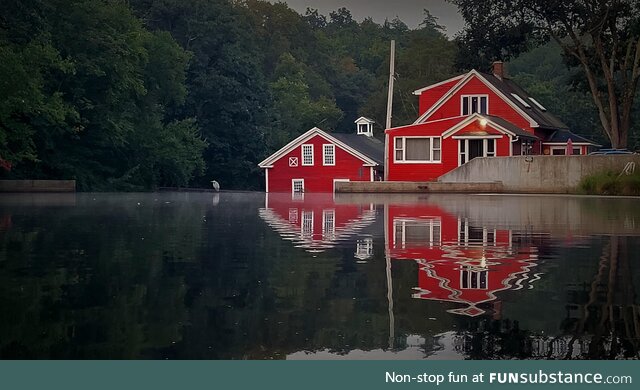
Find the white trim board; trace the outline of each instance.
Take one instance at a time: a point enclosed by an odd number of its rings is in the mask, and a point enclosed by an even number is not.
[[[474,69],[469,72],[452,88],[444,95],[430,108],[417,119],[414,123],[415,124],[423,123],[446,102],[475,76],[488,88],[497,95],[524,118],[529,121],[531,127],[539,127],[539,124],[524,111],[516,105],[499,90],[490,83],[478,72]]]
[[[332,136],[317,127],[314,127],[301,135],[274,153],[257,165],[261,168],[269,168],[273,167],[273,163],[278,160],[304,142],[310,139],[314,136],[319,135],[327,141],[336,145],[364,162],[363,166],[375,166],[379,165],[375,161]]]

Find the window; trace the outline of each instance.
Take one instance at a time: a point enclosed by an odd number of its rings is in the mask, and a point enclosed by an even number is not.
[[[540,103],[532,97],[529,97],[529,100],[533,102],[537,107],[543,111],[546,111],[546,108]]]
[[[366,238],[362,240],[357,240],[355,257],[362,260],[367,259],[373,256],[373,238]]]
[[[461,269],[461,289],[487,289],[488,270],[479,269],[468,266],[463,266]]]
[[[358,134],[365,134],[369,132],[368,125],[366,124],[358,124]]]
[[[394,144],[395,162],[404,162],[437,163],[441,162],[441,137],[395,137]]]
[[[431,247],[435,245],[440,245],[441,241],[441,221],[438,219],[413,220],[394,220],[394,248],[400,248],[423,247],[427,245]]]
[[[334,166],[335,164],[335,145],[331,144],[327,144],[323,145],[323,165],[328,166]]]
[[[298,209],[296,208],[290,208],[289,211],[289,222],[294,223],[294,224],[298,222]]]
[[[323,226],[322,230],[323,240],[331,241],[335,239],[335,210],[331,209],[332,210],[323,210]]]
[[[302,146],[302,165],[305,166],[312,166],[314,165],[313,152],[313,145],[309,144],[305,144],[303,145]]]
[[[479,138],[473,139],[468,138],[466,139],[459,139],[459,165],[462,165],[476,157],[496,157],[496,139]]]
[[[304,193],[304,179],[292,179],[292,193],[295,194]]]
[[[518,95],[514,93],[511,93],[511,96],[514,98],[525,107],[527,108],[531,108],[531,106],[523,99]]]
[[[313,235],[313,223],[314,215],[313,211],[303,211],[302,214],[302,222],[301,226],[302,234],[303,237],[312,237]]]
[[[475,113],[488,114],[488,95],[463,95],[461,98],[461,115],[467,115]]]

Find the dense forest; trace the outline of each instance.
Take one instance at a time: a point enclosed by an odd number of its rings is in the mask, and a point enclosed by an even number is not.
[[[385,117],[390,39],[397,41],[393,125],[410,123],[417,114],[417,100],[411,91],[468,69],[459,60],[463,41],[448,38],[436,19],[425,9],[423,22],[413,30],[397,18],[380,24],[368,18],[358,23],[345,7],[323,16],[311,8],[302,16],[283,3],[247,0],[7,0],[0,2],[0,178],[76,179],[79,190],[145,190],[165,186],[207,186],[215,179],[226,189],[259,189],[263,182],[257,163],[292,138],[314,126],[337,132],[351,132],[356,118],[362,114],[377,120],[376,136],[382,136]],[[549,107],[576,132],[607,145],[587,90],[574,80],[577,74],[565,66],[558,46],[550,43],[516,57],[508,65],[509,73],[545,105]],[[629,147],[640,147],[637,125],[630,134]]]

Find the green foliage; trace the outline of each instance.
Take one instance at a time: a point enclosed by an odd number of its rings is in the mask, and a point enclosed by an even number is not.
[[[369,18],[359,23],[345,7],[324,16],[310,9],[303,17],[284,4],[255,0],[132,0],[127,2],[104,0],[6,0],[0,4],[0,178],[76,179],[80,190],[142,190],[165,186],[209,186],[210,179],[219,181],[224,188],[258,189],[262,182],[259,161],[314,125],[328,131],[354,132],[353,120],[362,115],[373,117],[381,126],[385,121],[390,39],[396,39],[398,51],[393,125],[408,123],[418,114],[412,90],[451,76],[456,48],[442,33],[436,19],[425,10],[425,21],[419,29],[411,30],[398,18],[380,25]]]
[[[604,195],[615,195],[640,196],[640,173],[636,173],[628,175],[608,171],[588,176],[583,178],[579,184],[579,189],[583,194]]]

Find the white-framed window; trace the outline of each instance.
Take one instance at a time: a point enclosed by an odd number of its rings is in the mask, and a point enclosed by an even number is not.
[[[460,283],[462,289],[487,289],[488,283],[488,271],[485,269],[479,269],[468,266],[463,266],[460,270],[461,276],[461,285]]]
[[[553,146],[549,149],[551,149],[551,155],[566,155],[566,150],[567,150],[566,146]],[[575,155],[580,155],[581,153],[581,147],[573,147],[572,150],[572,154]]]
[[[358,124],[358,134],[367,134],[369,131],[369,126],[368,124],[364,124],[360,123],[362,124]]]
[[[323,224],[322,230],[323,240],[327,240],[330,241],[335,239],[335,210],[331,209],[324,209],[323,212]]]
[[[475,157],[496,157],[496,138],[466,138],[464,139],[459,139],[459,165],[463,165]]]
[[[324,144],[323,147],[323,165],[326,166],[334,166],[335,164],[335,145],[331,144]]]
[[[355,257],[361,259],[367,259],[373,256],[373,238],[368,237],[360,240],[357,240]]]
[[[401,219],[393,221],[394,229],[394,238],[393,242],[394,248],[400,248],[402,249],[414,247],[419,247],[427,245],[431,247],[435,245],[440,245],[441,241],[441,220],[437,218],[413,220],[415,219]]]
[[[304,193],[304,179],[292,179],[292,194],[300,194]]]
[[[488,95],[461,95],[461,115],[469,115],[474,113],[489,114],[488,104],[489,105],[488,99]]]
[[[289,222],[292,223],[296,224],[298,221],[298,209],[296,208],[289,208]]]
[[[301,232],[303,237],[312,237],[313,235],[314,216],[314,212],[312,211],[302,211],[302,217]]]
[[[394,162],[409,163],[441,163],[441,137],[394,137]]]
[[[313,145],[311,144],[303,144],[302,147],[302,165],[305,166],[313,166],[314,164],[313,149]]]

